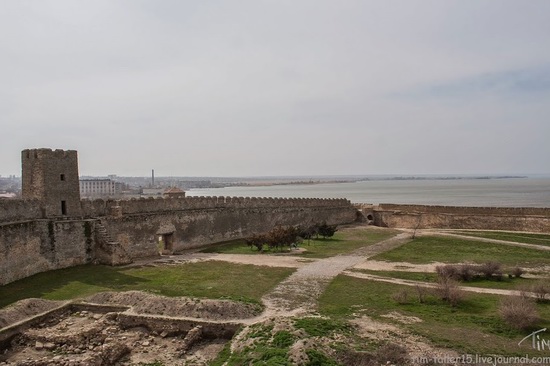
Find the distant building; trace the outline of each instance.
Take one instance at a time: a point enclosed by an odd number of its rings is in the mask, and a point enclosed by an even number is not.
[[[85,179],[80,181],[80,195],[83,197],[88,197],[92,198],[103,197],[116,196],[121,194],[122,185],[110,179]]]
[[[163,192],[163,196],[169,198],[181,198],[185,197],[185,191],[177,187],[170,187]]]

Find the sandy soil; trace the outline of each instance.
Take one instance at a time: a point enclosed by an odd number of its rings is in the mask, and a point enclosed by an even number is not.
[[[84,300],[91,303],[121,305],[131,306],[132,313],[143,314],[152,314],[176,317],[185,317],[198,318],[206,320],[230,320],[251,318],[258,315],[262,311],[259,307],[252,304],[248,304],[226,300],[195,299],[183,297],[171,298],[147,293],[139,291],[131,291],[127,292],[106,292],[95,294]]]
[[[32,316],[51,310],[64,304],[63,302],[40,299],[33,298],[29,298],[10,305],[4,308],[0,309],[0,328],[2,328],[26,319]]]
[[[221,261],[240,264],[247,264],[261,266],[277,267],[296,268],[300,268],[313,260],[300,257],[292,256],[296,253],[290,253],[283,255],[258,255],[236,254],[204,253],[189,253],[185,254],[164,256],[159,259],[155,259],[146,262],[142,261],[132,264],[135,265],[153,264],[160,265],[178,265],[184,263],[193,263],[210,260]]]

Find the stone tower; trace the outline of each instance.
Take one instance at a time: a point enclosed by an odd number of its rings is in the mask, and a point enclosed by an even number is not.
[[[72,217],[81,216],[78,164],[77,151],[71,150],[32,149],[22,150],[22,199],[36,199],[41,201],[43,205],[45,217],[57,217],[61,216]]]

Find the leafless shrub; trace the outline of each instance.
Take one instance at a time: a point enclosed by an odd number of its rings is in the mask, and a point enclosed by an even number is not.
[[[524,330],[533,327],[539,319],[539,316],[535,306],[534,301],[530,298],[522,296],[511,296],[503,299],[500,304],[499,309],[499,314],[506,323],[512,327],[517,329]]]
[[[529,299],[532,295],[531,290],[531,285],[527,284],[521,284],[521,285],[516,287],[517,294],[516,296],[527,298]]]
[[[407,290],[403,289],[400,290],[392,295],[392,299],[398,303],[399,304],[405,304],[409,302],[409,293]]]
[[[499,262],[491,261],[478,265],[478,269],[481,274],[482,274],[488,279],[495,277],[498,278],[502,278],[502,274],[501,265]]]
[[[457,281],[451,278],[447,277],[439,277],[437,283],[438,281],[435,291],[436,296],[445,301],[454,307],[458,305],[465,297],[464,291],[462,291],[458,285]]]
[[[536,295],[537,301],[545,301],[548,295],[549,299],[550,297],[550,285],[545,281],[540,280],[540,281],[535,282],[531,287],[531,291]]]
[[[463,264],[458,267],[458,275],[460,280],[465,281],[470,281],[474,279],[477,274],[477,267],[473,265],[469,264]]]
[[[428,291],[426,287],[421,287],[423,286],[416,285],[415,288],[417,293],[418,299],[420,303],[425,303],[427,295],[428,295]]]
[[[444,277],[451,278],[458,281],[470,281],[474,279],[478,275],[479,271],[479,267],[471,264],[452,265],[450,263],[449,265],[437,266],[436,271],[439,277]]]
[[[524,270],[523,269],[519,267],[516,267],[512,269],[511,274],[514,277],[519,278],[524,274]]]
[[[436,272],[439,278],[449,278],[457,280],[459,279],[459,270],[458,266],[448,264],[450,265],[437,266],[436,268]]]

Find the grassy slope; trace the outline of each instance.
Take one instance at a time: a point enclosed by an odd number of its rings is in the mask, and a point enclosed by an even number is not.
[[[426,304],[420,304],[414,295],[414,289],[404,286],[365,280],[341,275],[334,279],[320,298],[319,305],[321,314],[337,319],[351,318],[354,313],[362,313],[375,318],[395,310],[405,315],[420,317],[424,322],[411,325],[403,326],[430,339],[437,345],[451,348],[465,352],[485,354],[492,353],[507,355],[518,355],[525,354],[526,350],[518,347],[516,343],[531,332],[522,332],[511,329],[500,320],[498,312],[499,297],[494,295],[474,294],[468,294],[466,299],[459,307],[453,308],[439,300],[430,296]],[[550,304],[538,304],[538,309],[542,319],[536,329],[550,327]],[[408,304],[401,305],[392,300],[391,295],[402,289],[407,289],[411,294],[411,299]],[[533,355],[537,353],[528,349]]]
[[[208,298],[227,298],[250,302],[259,302],[261,297],[281,281],[293,272],[293,269],[234,264],[214,261],[210,262],[190,263],[174,266],[152,266],[120,268],[97,265],[88,265],[41,273],[13,283],[0,287],[0,308],[18,300],[32,297],[59,300],[70,299],[90,295],[97,292],[112,291],[142,290],[167,296],[186,296]]]
[[[519,288],[524,285],[528,285],[533,283],[537,280],[526,278],[510,278],[507,276],[503,276],[502,280],[481,278],[477,278],[467,282],[461,282],[460,285],[464,286],[499,289],[509,289],[511,290]],[[360,269],[356,269],[355,272],[363,273],[387,277],[400,279],[436,283],[437,281],[437,274],[435,273],[413,272],[397,271],[381,271]]]
[[[447,263],[468,262],[482,263],[489,261],[497,261],[508,266],[527,266],[550,265],[550,256],[545,252],[526,248],[472,241],[468,240],[444,237],[433,237],[427,236],[416,238],[411,242],[403,246],[388,252],[376,256],[372,259],[401,262],[420,263],[443,262]]]
[[[304,241],[300,246],[307,251],[298,255],[303,257],[316,258],[325,258],[339,254],[348,253],[353,251],[361,247],[370,245],[389,238],[397,234],[397,230],[385,229],[381,229],[373,227],[360,227],[356,228],[346,228],[342,229],[335,234],[333,238]],[[202,252],[209,253],[240,254],[260,254],[264,255],[269,254],[276,255],[281,253],[277,251],[271,252],[269,250],[262,252],[249,248],[243,240],[234,241],[213,246],[203,249]],[[284,253],[293,253],[288,250]]]
[[[485,238],[501,240],[506,241],[541,245],[545,245],[550,246],[550,235],[544,234],[533,234],[517,232],[507,232],[485,231],[460,231],[458,232],[452,232],[458,234],[462,234],[470,236]]]

